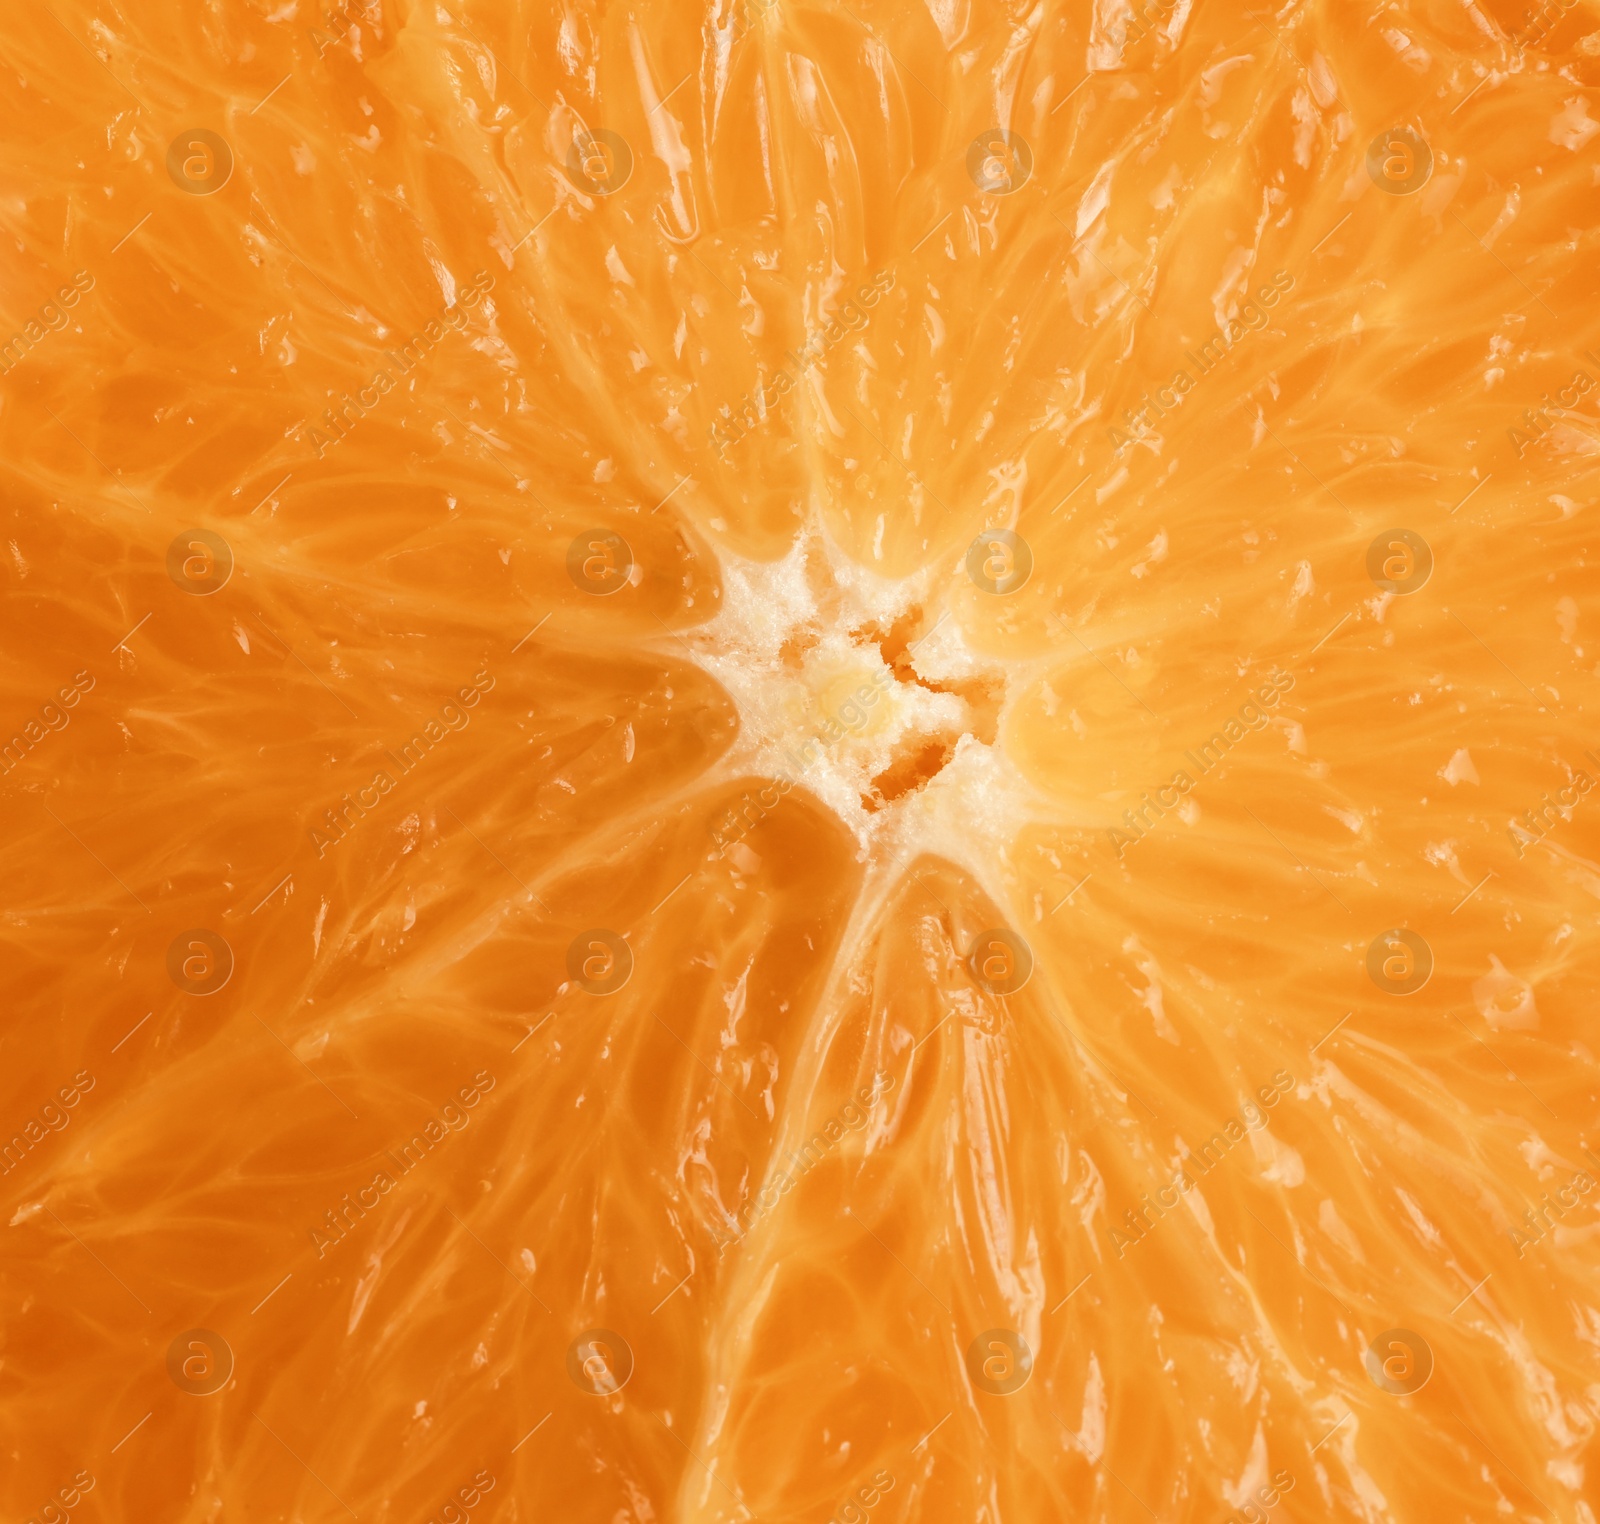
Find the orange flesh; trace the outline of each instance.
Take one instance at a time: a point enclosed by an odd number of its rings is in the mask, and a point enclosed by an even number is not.
[[[629,1521],[1526,1520],[1600,1515],[1600,1067],[1593,1032],[1600,950],[1596,583],[1600,4],[1579,0],[1533,21],[1510,1],[1235,8],[760,5],[635,10],[379,0],[368,6],[63,3],[7,15],[3,61],[3,443],[6,1025],[0,1386],[5,1504],[16,1518]]]

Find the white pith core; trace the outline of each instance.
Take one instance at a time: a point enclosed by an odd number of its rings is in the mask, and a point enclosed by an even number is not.
[[[721,553],[722,591],[718,615],[686,637],[696,659],[733,697],[741,722],[740,734],[719,773],[789,780],[830,807],[858,838],[860,856],[908,861],[925,850],[945,857],[972,871],[992,894],[1003,894],[1000,862],[1019,828],[1043,803],[999,747],[1008,688],[1004,666],[969,649],[950,593],[966,578],[962,564],[932,566],[906,579],[883,579],[848,560],[821,532],[813,529],[780,561],[762,563]]]

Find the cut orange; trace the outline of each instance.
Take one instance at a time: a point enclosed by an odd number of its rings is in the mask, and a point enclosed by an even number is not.
[[[1600,366],[1594,266],[1600,22],[1593,0],[1241,12],[1163,0],[1047,10],[776,4],[615,10],[404,0],[127,8],[78,0],[7,17],[4,379],[7,883],[5,1500],[19,1518],[612,1521],[1597,1520],[1600,1401],[1595,1039],[1600,868],[1594,545]]]

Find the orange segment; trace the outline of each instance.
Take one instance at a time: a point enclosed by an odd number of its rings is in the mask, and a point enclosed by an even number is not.
[[[3,1494],[19,1517],[717,1521],[1596,1519],[1596,898],[1593,516],[1600,344],[1591,270],[1600,21],[1590,3],[1235,13],[1158,0],[1072,11],[740,3],[653,12],[381,0],[130,12],[82,1],[7,19],[3,374],[7,958],[4,1417],[16,1440]]]

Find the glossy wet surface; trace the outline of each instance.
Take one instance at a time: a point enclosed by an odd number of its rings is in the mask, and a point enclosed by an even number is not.
[[[1600,37],[1581,5],[1534,26],[1510,7],[983,11],[961,6],[596,10],[450,5],[97,8],[74,2],[4,20],[3,448],[5,938],[3,1496],[17,1517],[654,1521],[1596,1520],[1596,949],[1595,236]]]

